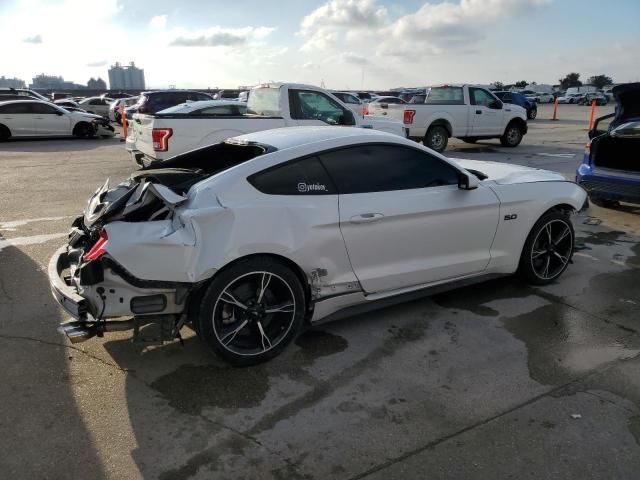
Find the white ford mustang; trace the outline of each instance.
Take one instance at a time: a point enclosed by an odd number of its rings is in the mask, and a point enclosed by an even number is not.
[[[514,165],[464,160],[453,161],[407,139],[376,131],[338,127],[292,127],[249,134],[177,156],[151,168],[134,173],[129,180],[110,190],[107,182],[91,197],[83,215],[74,221],[68,244],[56,252],[48,268],[54,298],[75,318],[60,327],[73,342],[114,330],[135,329],[155,321],[170,338],[177,337],[183,324],[191,324],[202,339],[225,360],[242,365],[264,361],[281,352],[307,322],[317,322],[500,275],[520,272],[530,283],[545,284],[559,277],[572,259],[574,234],[569,215],[585,205],[585,190],[556,173]]]

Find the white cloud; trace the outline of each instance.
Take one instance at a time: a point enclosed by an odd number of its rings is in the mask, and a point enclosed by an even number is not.
[[[193,33],[177,35],[170,43],[171,46],[192,47],[230,47],[243,45],[253,40],[261,40],[268,36],[275,29],[270,27],[249,27],[230,29],[217,26],[203,31]]]
[[[149,23],[149,26],[154,29],[164,29],[167,23],[167,15],[158,15],[153,17],[152,17]]]
[[[24,43],[41,44],[42,42],[42,36],[38,34],[39,35],[36,35],[24,38],[23,41]]]

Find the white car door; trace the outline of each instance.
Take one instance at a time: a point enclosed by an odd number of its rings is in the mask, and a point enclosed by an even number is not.
[[[322,154],[319,157],[335,183],[339,193],[340,227],[354,272],[367,293],[380,292],[456,278],[482,272],[490,262],[490,250],[499,219],[498,199],[490,189],[482,186],[471,191],[458,188],[459,171],[440,159],[421,150],[403,146],[372,144],[346,148]]]
[[[31,102],[18,102],[0,106],[0,123],[8,127],[12,136],[23,136],[36,135],[33,119],[33,114],[30,106]]]
[[[35,130],[38,135],[71,135],[71,130],[70,128],[71,124],[70,116],[62,110],[50,105],[43,103],[33,103],[32,106],[34,114],[33,117]]]
[[[500,135],[504,132],[502,105],[500,101],[495,97],[487,91],[480,88],[470,87],[469,92],[471,107],[472,129],[471,136]],[[499,104],[500,108],[496,108]]]
[[[342,106],[334,100],[321,92],[310,90],[289,89],[289,99],[291,115],[292,120],[299,126],[307,126],[340,125],[351,126],[355,125],[354,113],[350,110]]]

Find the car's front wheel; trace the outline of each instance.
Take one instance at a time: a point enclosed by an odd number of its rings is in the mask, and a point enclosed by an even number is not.
[[[525,242],[519,264],[519,273],[530,283],[536,285],[544,285],[550,283],[559,277],[567,267],[572,257],[574,248],[574,229],[568,216],[559,212],[549,212],[541,217],[534,226]]]
[[[530,110],[529,109],[528,115],[528,119],[534,120],[537,116],[537,108],[535,108]]]
[[[305,295],[301,282],[292,270],[275,259],[267,257],[253,257],[236,263],[215,276],[206,291],[200,305],[197,333],[217,355],[236,366],[244,366],[264,362],[276,356],[296,337],[302,326],[306,309]]]

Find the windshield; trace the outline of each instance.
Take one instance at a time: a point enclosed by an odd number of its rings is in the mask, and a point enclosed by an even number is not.
[[[265,116],[281,116],[281,111],[279,102],[280,92],[279,88],[259,88],[251,91],[247,104],[247,113],[250,114]]]

